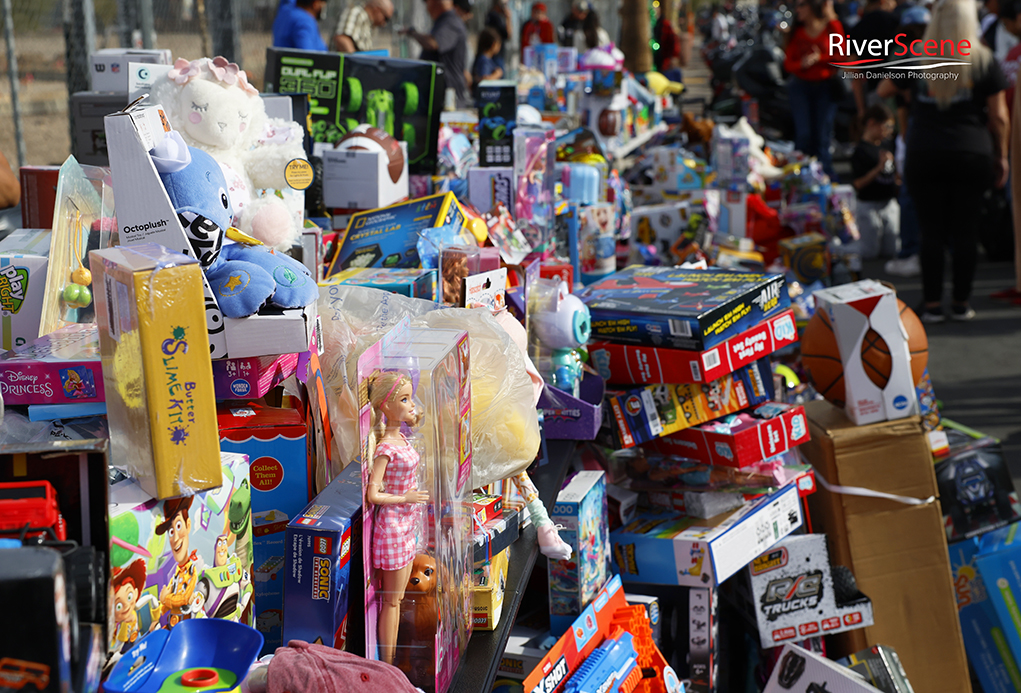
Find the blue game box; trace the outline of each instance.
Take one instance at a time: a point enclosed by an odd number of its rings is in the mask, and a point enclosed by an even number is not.
[[[289,556],[284,593],[283,643],[294,639],[346,649],[349,605],[352,584],[352,565],[361,566],[361,473],[359,464],[349,464],[286,528],[286,545]]]
[[[699,351],[706,350],[788,308],[790,303],[783,276],[779,274],[761,274],[722,269],[694,270],[669,267],[631,266],[589,286],[579,295],[591,310],[593,338],[625,343],[652,345]]]

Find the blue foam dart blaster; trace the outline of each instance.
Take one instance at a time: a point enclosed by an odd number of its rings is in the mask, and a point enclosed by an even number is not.
[[[637,655],[633,645],[633,636],[618,626],[605,641],[596,648],[568,681],[564,689],[564,693],[631,693],[644,677],[642,669],[638,666]]]

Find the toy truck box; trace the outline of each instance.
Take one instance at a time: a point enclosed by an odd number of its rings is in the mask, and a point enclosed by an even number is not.
[[[949,455],[936,463],[936,476],[947,535],[948,542],[976,536],[1008,524],[1021,516],[1021,505],[1004,458],[1002,444],[989,437],[973,438],[955,430],[949,430],[947,434],[950,445]]]
[[[51,231],[40,229],[21,229],[15,231],[0,241],[0,348],[7,350],[22,346],[35,340],[39,335],[45,289],[47,284]]]
[[[356,635],[349,619],[352,589],[359,582],[352,578],[352,565],[357,564],[356,576],[361,574],[361,472],[358,464],[351,464],[287,524],[285,546],[287,554],[283,609],[278,615],[283,621],[283,643],[294,639],[321,643],[346,650],[348,634]],[[356,613],[361,605],[354,604]]]
[[[772,373],[768,357],[708,384],[655,384],[620,393],[607,393],[608,412],[604,428],[614,447],[627,448],[654,440],[770,400],[774,395]]]
[[[809,440],[808,426],[803,407],[774,402],[766,402],[750,410],[686,429],[652,441],[646,445],[661,453],[693,459],[707,464],[737,468],[743,468],[763,462]]]
[[[759,274],[717,269],[693,270],[679,268],[631,266],[587,287],[581,296],[592,312],[592,338],[622,343],[667,346],[679,349],[702,351],[717,345],[734,335],[744,331],[789,308],[790,304],[783,276],[776,274]]]
[[[306,421],[296,409],[269,407],[256,402],[232,402],[222,404],[217,411],[221,449],[246,454],[251,462],[254,581],[257,613],[256,627],[264,636],[264,653],[268,654],[284,644],[279,616],[283,608],[284,583],[288,570],[289,546],[285,543],[286,529],[289,521],[308,504],[314,493],[313,461],[308,449]]]
[[[728,339],[721,345],[702,351],[688,351],[664,347],[656,347],[601,341],[589,343],[590,361],[607,382],[617,384],[674,383],[705,383],[713,381],[761,358],[797,342],[798,336],[793,311],[787,310]]]
[[[738,572],[751,561],[802,525],[803,518],[796,484],[788,484],[774,492],[744,506],[735,512],[706,520],[690,517],[668,510],[653,510],[640,514],[635,520],[610,534],[615,566],[619,575],[630,583],[664,584],[697,587],[717,585]]]

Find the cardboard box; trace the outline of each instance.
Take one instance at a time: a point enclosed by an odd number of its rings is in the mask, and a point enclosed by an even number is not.
[[[60,166],[21,166],[19,170],[21,193],[21,199],[22,227],[28,229],[51,229],[53,225],[53,215],[56,202],[56,195]]]
[[[782,275],[759,274],[721,270],[689,270],[680,268],[631,266],[588,287],[582,297],[592,313],[592,338],[628,344],[643,344],[701,351],[720,344],[730,337],[740,333],[789,308],[790,302]]]
[[[269,47],[266,52],[265,91],[273,93],[304,93],[309,95],[312,139],[317,142],[335,143],[359,124],[366,123],[382,128],[398,140],[407,143],[409,172],[433,175],[437,164],[439,117],[442,110],[446,84],[442,67],[432,62],[377,56],[321,52]]]
[[[513,209],[515,194],[515,180],[512,166],[492,166],[487,168],[477,167],[471,167],[468,171],[468,201],[482,214],[495,210],[498,203],[503,205],[508,210]]]
[[[1011,628],[1010,622],[1002,624],[992,601],[992,595],[1000,589],[995,583],[987,583],[978,563],[980,539],[976,537],[955,543],[949,547],[950,561],[965,649],[972,668],[976,673],[984,693],[1021,693],[1021,672],[1006,640],[1006,634]],[[1017,525],[1013,525],[1010,529],[1002,530],[1014,538]]]
[[[808,501],[814,529],[827,533],[833,563],[851,568],[861,590],[873,600],[875,625],[829,638],[834,656],[850,654],[876,644],[886,644],[897,651],[916,690],[951,693],[971,690],[946,546],[946,538],[939,504],[906,505],[890,500],[831,493],[820,482],[818,490]],[[919,419],[909,418],[856,427],[841,410],[823,400],[806,404],[811,439],[799,449],[828,484],[859,487],[924,500],[937,494],[931,455]]]
[[[257,614],[256,627],[265,636],[264,653],[270,653],[284,644],[278,616],[284,605],[284,584],[291,547],[285,543],[285,532],[289,522],[307,505],[314,495],[313,462],[308,452],[306,423],[300,412],[289,408],[277,409],[253,402],[240,402],[221,405],[217,412],[221,449],[246,454],[251,461],[251,476],[254,549],[254,576]]]
[[[794,483],[788,485],[732,513],[707,520],[701,520],[665,510],[642,513],[631,523],[610,534],[616,571],[629,582],[702,587],[719,584],[739,571],[756,557],[801,526],[803,521],[798,492]]]
[[[90,256],[111,442],[113,463],[128,470],[146,492],[159,500],[212,488],[221,483],[219,441],[216,430],[215,399],[209,354],[202,272],[197,261],[153,243],[91,251]]]
[[[551,633],[558,637],[564,633],[592,600],[610,573],[609,537],[605,475],[602,471],[584,471],[578,473],[559,493],[549,517],[560,529],[560,536],[573,549],[571,558],[564,561],[548,561]]]
[[[622,392],[608,393],[607,403],[613,416],[607,417],[605,430],[614,447],[622,448],[632,447],[764,402],[774,397],[771,367],[767,357],[754,364],[744,367],[709,384],[657,384]]]
[[[343,284],[369,287],[414,298],[420,298],[435,301],[437,297],[437,269],[428,269],[360,268],[352,267],[338,272],[321,284],[327,286]]]
[[[755,559],[748,568],[751,604],[758,626],[760,640],[763,648],[775,647],[787,642],[864,627],[874,624],[872,603],[862,594],[846,602],[838,602],[827,548],[825,534],[808,534],[789,537]]]
[[[823,657],[792,644],[785,645],[779,660],[765,688],[764,693],[785,693],[790,690],[799,690],[804,689],[812,693],[822,692],[831,693],[880,693],[877,689],[865,682],[858,674]]]
[[[72,94],[70,106],[74,125],[74,136],[72,140],[72,154],[79,163],[98,166],[109,166],[109,154],[104,122],[105,116],[118,112],[128,106],[129,101],[126,93],[112,93],[92,91]]]
[[[798,337],[793,311],[787,310],[728,339],[718,346],[702,351],[685,351],[677,349],[626,344],[607,341],[596,341],[589,344],[591,363],[608,382],[618,384],[675,383],[703,383],[715,380],[776,351],[797,342]]]
[[[872,685],[885,693],[915,693],[908,680],[896,652],[891,648],[882,645],[878,645],[842,659],[837,662],[864,677]],[[991,693],[997,689],[985,688]]]
[[[509,556],[509,549],[505,549],[492,558],[490,562],[483,566],[476,566],[473,578],[472,598],[473,602],[473,616],[474,630],[485,631],[492,631],[497,629],[501,618],[506,585]]]
[[[107,604],[111,629],[108,633],[109,654],[128,652],[152,627],[170,628],[188,618],[223,618],[251,626],[253,618],[251,496],[249,482],[249,460],[242,454],[224,453],[217,459],[220,474],[219,487],[195,495],[156,501],[130,478],[110,485],[110,593]]]
[[[409,198],[408,175],[407,142],[400,142],[404,155],[404,165],[397,179],[393,179],[388,167],[389,159],[383,152],[348,150],[325,148],[321,153],[323,172],[323,185],[322,192],[323,204],[329,208],[340,208],[356,210],[371,210],[389,206]]]
[[[512,80],[491,80],[480,83],[478,87],[479,135],[479,162],[481,167],[506,167],[513,165],[513,138],[512,134],[516,120],[517,104],[517,83]]]
[[[97,325],[72,324],[12,351],[0,354],[0,395],[6,405],[22,405],[90,402],[105,402],[105,394],[100,358]]]
[[[416,268],[421,266],[417,248],[420,231],[453,223],[456,229],[462,227],[466,219],[453,193],[440,193],[428,197],[401,203],[381,209],[357,213],[352,216],[346,230],[339,234],[337,242],[338,247],[326,277],[331,277],[342,269],[375,267],[396,268]]]
[[[51,238],[51,231],[42,229],[19,229],[0,240],[0,349],[7,350],[26,345],[39,337],[41,323],[43,300],[46,290]]]
[[[843,365],[847,414],[858,425],[918,415],[918,402],[915,393],[908,342],[901,323],[896,294],[892,289],[872,279],[814,292],[817,310],[825,311],[835,334]],[[882,388],[871,378],[884,376],[869,359],[870,345],[874,346],[883,361],[891,363],[888,381]]]
[[[358,464],[351,464],[287,524],[285,545],[288,555],[285,583],[283,610],[278,615],[283,618],[283,642],[297,639],[307,642],[317,642],[345,650],[350,624],[349,619],[352,591],[359,581],[352,578],[352,564],[358,564],[358,575],[361,569],[361,472]],[[361,607],[355,598],[355,613]]]
[[[127,96],[128,90],[129,63],[172,65],[173,60],[170,49],[140,49],[108,48],[95,51],[90,56],[90,71],[91,89],[95,92],[115,92]]]
[[[808,426],[803,407],[767,401],[748,412],[742,412],[732,417],[730,422],[716,421],[686,429],[652,441],[647,445],[662,453],[697,460],[707,464],[738,468],[754,465],[787,451],[809,440]]]

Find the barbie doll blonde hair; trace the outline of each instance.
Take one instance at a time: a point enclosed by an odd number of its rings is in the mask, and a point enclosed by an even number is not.
[[[371,408],[370,427],[368,435],[367,454],[363,464],[371,465],[378,442],[385,433],[387,424],[381,408],[390,401],[405,384],[411,383],[410,375],[401,371],[386,371],[376,370],[369,376],[367,384],[367,395]],[[412,426],[416,427],[421,424],[424,414],[420,411],[416,411],[416,416]]]
[[[926,79],[928,90],[940,109],[948,108],[959,89],[973,87],[975,76],[985,73],[992,58],[990,50],[981,43],[978,28],[976,0],[939,0],[933,7],[931,18],[923,38],[925,42],[932,40],[942,50],[945,44],[948,50],[953,46],[953,55],[945,54],[944,58],[963,58],[971,64],[950,65],[926,70],[941,75],[937,80]],[[970,56],[960,56],[958,52],[961,41],[968,41],[970,45]]]

